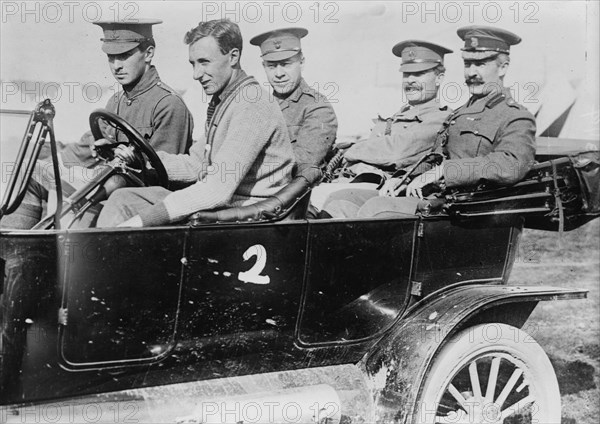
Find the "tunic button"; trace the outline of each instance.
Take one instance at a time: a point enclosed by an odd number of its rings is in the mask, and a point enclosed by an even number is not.
[[[479,131],[477,130],[474,131],[475,134],[479,134]]]
[[[127,104],[129,107],[132,103],[132,101],[131,100],[127,100]]]
[[[157,86],[161,86],[161,82],[159,82],[158,81]]]
[[[406,128],[408,128],[408,125],[405,124],[403,127]]]
[[[454,120],[453,120],[449,123],[452,125],[453,125],[457,122]]]

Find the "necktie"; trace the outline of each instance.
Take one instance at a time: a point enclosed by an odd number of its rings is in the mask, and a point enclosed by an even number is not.
[[[220,102],[220,98],[217,96],[213,96],[210,102],[209,103],[207,110],[207,116],[206,121],[208,126],[210,124],[212,117],[216,108]]]

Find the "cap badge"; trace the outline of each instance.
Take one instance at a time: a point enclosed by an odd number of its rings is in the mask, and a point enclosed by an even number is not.
[[[279,49],[281,46],[281,42],[279,41],[274,41],[275,49]]]
[[[478,39],[475,37],[471,37],[471,47],[475,47],[474,48],[478,47]]]
[[[414,51],[411,50],[407,52],[408,59],[412,61],[414,61],[416,59],[416,55]]]

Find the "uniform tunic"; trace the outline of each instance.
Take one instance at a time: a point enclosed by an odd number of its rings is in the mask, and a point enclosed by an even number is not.
[[[514,184],[522,179],[533,164],[535,153],[535,119],[527,110],[513,100],[508,89],[504,89],[501,93],[492,93],[480,99],[473,99],[448,116],[439,132],[436,142],[435,151],[444,154],[447,158],[443,163],[444,180],[447,187],[467,186],[486,181],[506,185]],[[357,211],[356,216],[367,217],[412,215],[416,213],[418,199],[409,197],[372,197]]]
[[[378,117],[368,139],[352,146],[344,153],[344,158],[350,163],[363,162],[392,172],[409,167],[417,161],[433,147],[439,130],[450,111],[446,107],[442,107],[435,98],[423,104],[415,106],[407,105],[389,119]]]
[[[441,107],[436,98],[416,106],[407,105],[389,119],[377,118],[375,124],[368,139],[357,143],[351,147],[344,153],[344,157],[350,164],[349,169],[355,173],[373,173],[384,177],[398,170],[409,168],[423,156],[434,148],[437,135],[445,119],[449,113],[447,107]],[[353,183],[343,183],[325,184],[314,188],[312,196],[313,202],[316,206],[326,210],[334,217],[347,217],[354,216],[358,209],[368,198],[378,195],[377,184],[368,185]]]
[[[449,158],[444,163],[444,179],[448,187],[472,185],[485,181],[506,185],[514,184],[523,178],[533,163],[536,149],[535,136],[536,126],[534,116],[512,98],[508,89],[504,89],[501,93],[492,93],[485,97],[468,103],[455,111],[447,118],[436,142],[436,151],[443,153]]]
[[[314,168],[321,168],[325,163],[325,159],[335,141],[338,123],[334,110],[326,97],[313,89],[302,79],[297,88],[284,99],[276,97],[287,125],[297,165],[296,173],[301,173],[307,169]]]
[[[117,93],[109,99],[105,109],[120,116],[134,127],[150,144],[156,151],[164,151],[175,154],[187,152],[192,142],[193,121],[190,113],[180,96],[160,80],[156,67],[152,66],[144,74],[138,83],[129,91],[124,91]],[[66,144],[60,152],[64,164],[68,166],[76,165],[88,167],[93,166],[97,163],[91,156],[90,145],[94,140],[91,132],[86,132],[77,143]],[[126,140],[120,134],[119,140]]]

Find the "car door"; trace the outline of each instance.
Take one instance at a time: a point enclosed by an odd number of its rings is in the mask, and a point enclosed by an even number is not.
[[[305,346],[319,346],[361,341],[380,334],[392,325],[404,310],[409,302],[412,260],[418,222],[417,216],[399,219],[321,220],[311,221],[309,240],[309,268],[306,279],[306,292],[299,325],[298,342]]]
[[[59,237],[59,256],[58,279],[62,287],[62,300],[59,315],[59,349],[62,365],[68,369],[81,370],[144,364],[155,362],[167,356],[174,347],[181,288],[181,279],[187,227],[174,228],[144,229],[133,230],[129,229],[69,231]]]
[[[293,335],[301,300],[306,255],[307,225],[306,221],[291,221],[271,224],[225,224],[201,226],[190,230],[189,245],[186,257],[186,276],[182,292],[180,318],[181,324],[178,331],[181,360],[205,365],[196,372],[213,374],[229,363],[223,371],[229,375],[268,369],[276,366],[268,359],[272,356],[280,360],[284,357],[277,352],[292,350]]]

